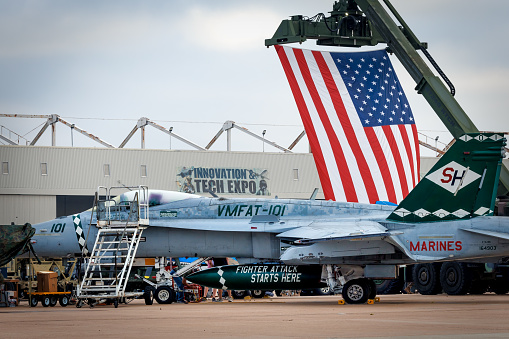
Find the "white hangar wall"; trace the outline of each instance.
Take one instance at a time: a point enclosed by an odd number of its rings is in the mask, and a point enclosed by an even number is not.
[[[309,198],[315,188],[320,188],[316,199],[324,199],[312,154],[306,153],[267,153],[199,151],[131,149],[21,146],[0,146],[1,173],[0,178],[0,224],[14,222],[18,224],[27,222],[34,223],[45,221],[59,216],[78,212],[91,207],[94,194],[98,186],[129,186],[146,185],[151,189],[180,190],[190,181],[196,194],[210,196],[203,189],[203,183],[220,196],[229,197],[259,197],[261,180],[265,181],[267,188],[263,197],[270,198],[291,198],[304,199]],[[437,158],[421,158],[421,178],[433,165]]]
[[[0,225],[13,223],[18,224],[23,224],[27,222],[33,223],[45,221],[53,219],[56,217],[56,197],[48,195],[31,195],[9,194],[0,193]]]
[[[319,187],[316,169],[311,154],[254,153],[199,151],[125,149],[43,147],[17,146],[1,146],[0,151],[0,161],[8,164],[8,174],[0,175],[0,188],[2,194],[80,195],[92,195],[98,186],[117,186],[121,184],[129,186],[146,185],[153,189],[179,190],[178,179],[183,178],[178,175],[184,166],[187,169],[204,169],[215,174],[211,177],[199,179],[217,179],[218,170],[230,179],[249,179],[249,169],[254,175],[263,173],[272,197],[276,195],[282,198],[292,197],[299,198],[309,197],[314,187]],[[240,170],[245,176],[237,178],[232,170]],[[252,196],[248,191],[235,196]]]
[[[50,147],[18,146],[0,146],[0,160],[2,167],[0,178],[0,224],[15,222],[19,224],[25,222],[36,223],[56,217],[59,203],[66,203],[62,197],[85,196],[91,197],[85,208],[91,208],[92,198],[98,186],[129,186],[146,185],[151,189],[178,190],[187,182],[185,170],[192,181],[196,194],[211,196],[203,190],[203,182],[220,196],[231,197],[255,197],[260,189],[261,180],[265,181],[268,193],[267,198],[309,198],[315,188],[321,188],[312,155],[300,153],[264,153],[128,149]],[[323,198],[323,194],[319,193],[317,198]]]

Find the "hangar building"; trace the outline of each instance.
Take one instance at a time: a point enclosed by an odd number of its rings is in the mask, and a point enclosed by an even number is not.
[[[308,199],[315,188],[319,188],[317,199],[324,199],[312,153],[254,152],[232,152],[189,150],[163,150],[108,148],[96,148],[4,145],[0,147],[0,161],[2,165],[2,173],[0,177],[0,224],[12,223],[21,224],[26,222],[35,223],[50,220],[56,217],[76,213],[92,207],[94,195],[98,186],[129,186],[146,185],[152,189],[185,191],[207,196],[212,192],[223,197],[244,197],[291,198]],[[421,177],[432,167],[437,158],[421,158]]]

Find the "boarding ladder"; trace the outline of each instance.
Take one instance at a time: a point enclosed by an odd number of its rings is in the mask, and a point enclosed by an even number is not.
[[[126,287],[131,269],[143,231],[149,224],[148,188],[145,186],[131,187],[137,189],[120,196],[128,200],[118,198],[111,199],[111,190],[119,187],[104,188],[99,186],[94,205],[97,218],[98,231],[95,243],[86,268],[84,278],[77,290],[79,308],[85,299],[92,306],[97,303],[108,301],[113,301],[116,308],[122,298],[134,298],[144,293],[140,292],[126,292]],[[99,199],[102,190],[106,192],[104,200]]]

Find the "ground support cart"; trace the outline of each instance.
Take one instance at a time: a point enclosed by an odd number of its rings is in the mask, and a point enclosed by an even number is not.
[[[29,293],[29,302],[31,307],[37,306],[38,302],[41,301],[42,306],[47,307],[54,307],[58,302],[62,307],[66,307],[70,303],[71,297],[71,291],[67,292],[33,292]]]

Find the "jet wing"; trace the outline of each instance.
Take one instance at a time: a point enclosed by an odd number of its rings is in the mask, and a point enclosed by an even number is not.
[[[484,230],[472,228],[460,228],[461,230],[473,233],[489,236],[506,240],[509,240],[509,233],[504,233],[493,231]]]
[[[289,239],[297,239],[296,243],[312,243],[321,241],[340,240],[350,240],[357,239],[361,240],[367,238],[381,238],[391,235],[385,227],[378,223],[373,221],[351,221],[338,220],[334,221],[322,221],[314,222],[308,226],[304,226],[283,232],[277,235],[277,237]]]

